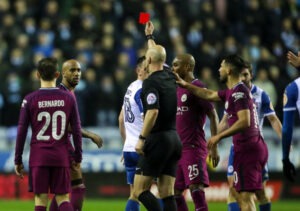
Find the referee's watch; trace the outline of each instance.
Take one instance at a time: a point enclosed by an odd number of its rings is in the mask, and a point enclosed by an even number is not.
[[[147,138],[141,135],[139,135],[139,139],[145,141],[146,139]]]

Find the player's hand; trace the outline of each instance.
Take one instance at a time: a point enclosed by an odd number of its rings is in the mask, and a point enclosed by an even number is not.
[[[293,182],[295,181],[296,171],[294,166],[293,163],[290,162],[289,158],[285,159],[282,160],[283,164],[283,172],[285,176],[289,181]]]
[[[22,164],[18,164],[16,165],[15,166],[15,171],[16,175],[20,177],[22,180],[24,177],[24,165]]]
[[[300,52],[299,50],[298,55],[295,55],[293,52],[289,51],[288,50],[287,57],[289,64],[290,64],[296,68],[299,68],[300,66]]]
[[[216,168],[220,160],[220,158],[217,147],[213,147],[210,151],[209,149],[209,162],[211,162],[213,166],[213,168]]]
[[[139,139],[135,147],[136,153],[138,153],[140,155],[144,155],[144,151],[143,151],[145,143],[145,141],[140,139]]]
[[[96,144],[98,148],[101,148],[103,145],[103,140],[99,135],[92,133],[91,138],[92,141]]]
[[[176,82],[179,86],[184,87],[186,87],[188,83],[184,80],[176,73],[174,71],[174,75],[176,76]]]
[[[71,168],[75,171],[79,171],[81,167],[81,163],[76,163],[74,160],[71,165]]]
[[[213,136],[208,140],[207,145],[208,149],[211,150],[215,147],[217,147],[217,145],[221,139],[219,136],[220,135],[217,135]]]
[[[145,29],[145,35],[152,35],[154,30],[154,26],[152,22],[150,21],[149,20],[146,24]]]

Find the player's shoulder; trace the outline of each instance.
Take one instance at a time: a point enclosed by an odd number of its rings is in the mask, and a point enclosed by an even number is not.
[[[232,88],[233,92],[243,92],[248,93],[251,91],[249,89],[244,83],[240,82],[237,84]]]
[[[299,78],[295,80],[290,83],[286,86],[286,92],[292,92],[290,93],[299,92],[300,86],[300,78]]]
[[[254,93],[260,93],[264,92],[264,90],[258,86],[254,84],[252,84],[251,91],[252,95]]]
[[[140,89],[142,87],[143,81],[141,80],[137,80],[133,81],[129,86],[128,89]]]
[[[199,79],[195,78],[191,83],[196,86],[203,88],[206,88],[205,84],[201,81]]]

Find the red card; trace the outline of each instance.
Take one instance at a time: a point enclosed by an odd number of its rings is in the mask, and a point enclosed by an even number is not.
[[[146,24],[150,19],[150,14],[148,13],[140,12],[139,19],[139,23],[142,24]]]

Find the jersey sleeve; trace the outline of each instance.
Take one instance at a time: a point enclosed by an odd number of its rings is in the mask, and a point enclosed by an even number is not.
[[[270,100],[270,98],[266,92],[262,92],[262,97],[261,95],[262,100],[261,98],[262,102],[261,109],[264,115],[264,116],[268,116],[275,113],[273,106]]]
[[[292,140],[293,129],[294,117],[296,109],[296,104],[298,96],[298,88],[295,82],[289,84],[286,89],[284,95],[284,102],[283,115],[282,136],[282,149],[283,159],[287,159],[289,157],[289,153]]]
[[[136,103],[138,106],[140,113],[143,114],[143,107],[141,99],[141,93],[142,89],[139,89],[136,93],[134,97],[134,99]]]
[[[80,163],[82,159],[82,140],[81,125],[80,118],[75,98],[72,98],[72,111],[71,116],[70,123],[72,130],[72,134],[74,142],[75,150],[74,156],[74,160],[78,163]]]
[[[18,124],[17,138],[16,142],[15,151],[15,158],[14,160],[15,164],[22,164],[22,156],[26,139],[27,135],[28,128],[30,120],[29,109],[29,100],[25,97],[23,100],[20,111],[20,114]]]
[[[226,101],[226,95],[227,91],[225,90],[219,90],[218,93],[219,98],[224,102]]]
[[[245,87],[241,87],[241,85],[236,91],[232,93],[231,98],[233,99],[231,99],[234,105],[236,112],[240,111],[241,110],[249,109],[249,103],[248,105],[249,95]]]
[[[145,80],[143,84],[142,93],[143,91],[143,105],[144,105],[146,110],[155,109],[159,109],[159,93],[152,81]]]

